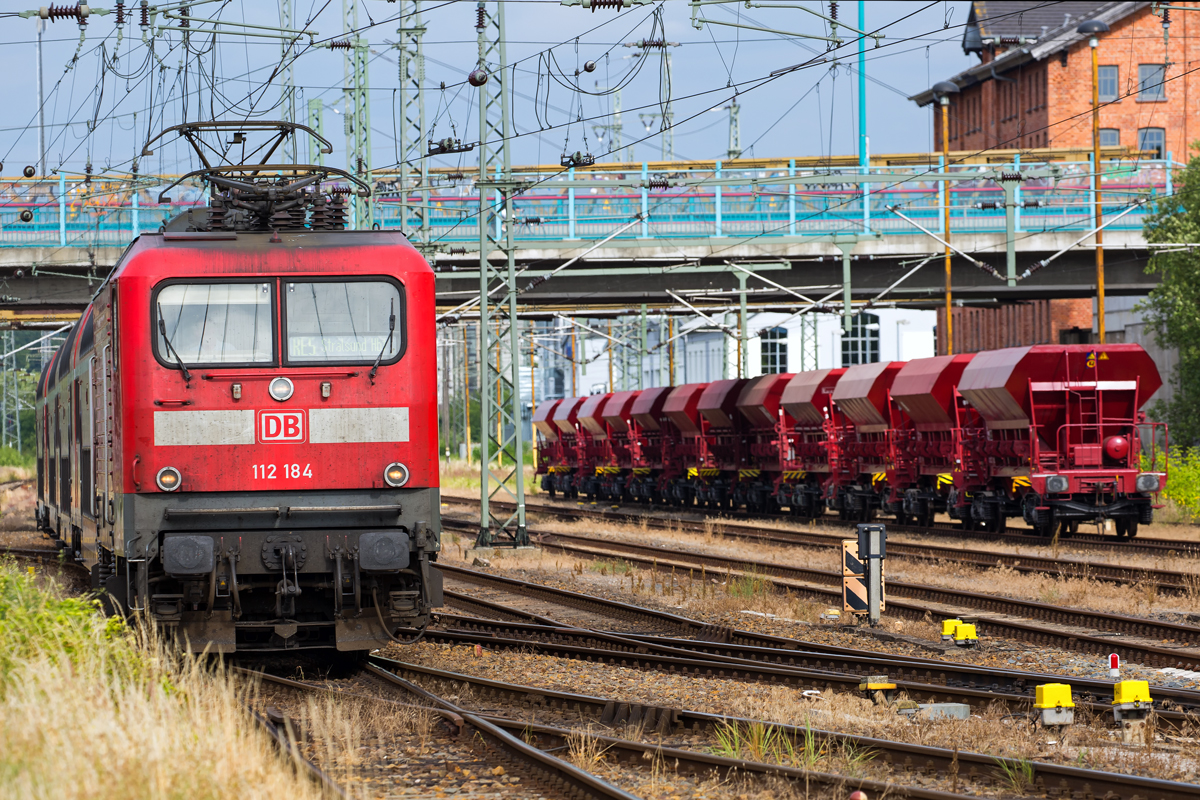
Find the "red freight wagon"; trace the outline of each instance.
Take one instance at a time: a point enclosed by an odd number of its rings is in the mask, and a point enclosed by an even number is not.
[[[974,353],[919,359],[908,362],[897,374],[890,391],[894,406],[900,413],[893,415],[891,435],[891,466],[886,477],[890,492],[886,505],[896,516],[901,525],[914,520],[921,526],[932,526],[935,515],[955,505],[954,474],[959,471],[960,431],[977,419],[977,414],[958,394],[957,385],[964,370],[973,358]]]
[[[745,379],[726,379],[709,383],[696,401],[701,420],[702,434],[697,440],[697,472],[690,477],[693,492],[698,502],[706,503],[713,508],[724,508],[736,505],[733,499],[734,488],[740,477],[739,471],[745,464],[743,444],[745,421],[736,406],[742,390],[749,382]]]
[[[825,488],[831,473],[831,448],[836,449],[835,427],[831,418],[836,411],[831,400],[838,382],[847,370],[843,368],[799,372],[788,383],[781,396],[781,405],[794,423],[787,431],[783,444],[784,467],[776,490],[777,503],[790,507],[793,513],[810,519],[822,515],[825,505]]]
[[[553,412],[563,399],[556,399],[538,404],[533,413],[532,423],[537,435],[538,460],[536,473],[547,476],[553,469],[566,463],[558,428],[552,421]],[[551,487],[547,485],[547,479],[543,478],[542,484],[548,491]]]
[[[734,489],[735,503],[756,511],[776,511],[775,492],[784,463],[783,436],[792,421],[781,408],[782,394],[794,374],[784,373],[763,375],[748,381],[736,402],[744,421],[743,463],[739,470],[739,479]]]
[[[578,414],[580,430],[576,446],[579,469],[575,477],[580,490],[590,501],[599,497],[618,499],[622,496],[621,468],[618,464],[609,425],[603,415],[603,408],[614,395],[610,393],[589,396],[581,403]]]
[[[831,476],[825,497],[843,518],[869,521],[890,494],[886,476],[889,465],[889,433],[894,422],[889,389],[905,362],[879,362],[850,367],[837,383],[832,398],[839,412],[832,417],[836,425],[837,447],[831,458]]]
[[[632,464],[630,445],[630,431],[632,407],[639,393],[638,391],[623,391],[612,394],[600,409],[600,415],[607,428],[609,446],[611,450],[610,464],[617,469],[607,471],[600,482],[599,490],[606,499],[629,499]]]
[[[1020,347],[978,354],[964,370],[958,392],[979,412],[982,424],[965,431],[960,456],[964,463],[955,485],[970,496],[970,518],[1002,526],[1007,516],[1019,516],[1046,536],[1059,524],[1069,530],[1080,522],[1113,519],[1118,536],[1136,536],[1138,524],[1152,521],[1153,497],[1166,481],[1165,460],[1158,457],[1158,444],[1166,442],[1165,425],[1145,423],[1141,407],[1162,383],[1152,358],[1137,344]],[[1143,470],[1142,455],[1148,455],[1148,466]]]
[[[578,412],[586,397],[563,398],[549,413],[549,419],[556,430],[561,457],[560,462],[549,468],[548,473],[543,479],[542,485],[553,497],[556,491],[561,492],[565,497],[573,498],[578,496],[579,487],[576,474],[579,468],[577,445],[580,434],[578,419]]]
[[[700,470],[705,469],[715,476],[717,469],[704,467],[703,458],[705,451],[703,437],[703,420],[697,408],[701,395],[709,384],[695,383],[676,387],[669,393],[663,406],[663,414],[666,421],[672,428],[670,439],[670,448],[664,454],[664,469],[660,479],[662,485],[672,499],[686,506],[692,505],[696,498],[693,480],[701,475]]]
[[[629,490],[633,498],[646,502],[660,501],[667,497],[664,480],[666,454],[672,450],[676,442],[677,431],[667,419],[664,409],[669,395],[674,391],[674,387],[655,387],[640,391],[629,406],[629,445],[631,472]]]

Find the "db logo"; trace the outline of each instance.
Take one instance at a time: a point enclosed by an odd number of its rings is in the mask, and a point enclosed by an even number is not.
[[[305,416],[303,411],[290,411],[288,412],[261,412],[259,418],[258,433],[260,442],[300,442],[305,440]]]

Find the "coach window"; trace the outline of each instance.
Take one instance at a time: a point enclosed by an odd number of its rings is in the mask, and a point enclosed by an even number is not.
[[[52,505],[59,506],[59,486],[58,475],[60,471],[61,429],[60,395],[56,395],[54,399],[53,412],[53,443],[48,455],[49,468],[48,481],[49,485],[48,490],[49,501]]]
[[[273,327],[273,283],[256,282],[252,283],[171,283],[157,290],[151,303],[157,357],[164,366],[176,366],[175,354],[188,366],[225,366],[270,364],[275,362]]]
[[[77,490],[81,511],[89,517],[93,516],[93,502],[94,490],[92,472],[92,449],[91,426],[92,418],[90,385],[85,379],[77,379],[74,383],[74,413],[73,427],[76,447],[79,454],[77,477],[78,481]]]
[[[284,283],[286,362],[290,364],[328,363],[349,364],[387,364],[398,360],[405,348],[404,299],[402,288],[396,281],[380,280],[291,282]]]

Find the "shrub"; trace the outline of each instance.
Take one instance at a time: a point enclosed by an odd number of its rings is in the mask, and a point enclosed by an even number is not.
[[[1167,456],[1168,477],[1162,497],[1174,504],[1188,523],[1200,516],[1200,447],[1172,447]],[[1143,461],[1143,468],[1149,468],[1149,461]]]

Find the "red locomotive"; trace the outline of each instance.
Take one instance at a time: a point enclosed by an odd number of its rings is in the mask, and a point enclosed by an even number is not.
[[[434,276],[424,260],[400,233],[344,230],[345,200],[321,188],[323,180],[343,172],[323,167],[253,165],[212,169],[201,175],[211,186],[210,206],[179,217],[131,244],[42,374],[37,391],[38,525],[92,571],[94,587],[105,589],[117,608],[142,611],[198,651],[321,649],[359,651],[381,646],[400,629],[422,629],[441,600],[441,575],[435,566],[440,536],[435,381]],[[267,126],[283,136],[300,127],[284,123],[237,123],[238,130]],[[210,123],[186,126],[190,138],[225,129]]]
[[[1040,535],[1074,531],[1080,522],[1112,519],[1118,536],[1130,537],[1153,518],[1154,498],[1166,482],[1166,428],[1146,421],[1140,407],[1162,384],[1154,363],[1139,345],[1114,344],[1019,347],[987,352],[681,386],[558,401],[538,407],[534,419],[555,419],[555,440],[540,439],[542,486],[572,496],[582,492],[589,496],[766,511],[787,507],[795,515],[811,518],[833,509],[842,519],[867,521],[881,512],[928,527],[941,512],[970,528],[1001,530],[1009,518],[1022,518]],[[601,429],[591,419],[627,419],[628,430]]]

